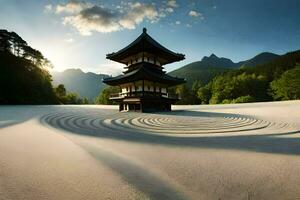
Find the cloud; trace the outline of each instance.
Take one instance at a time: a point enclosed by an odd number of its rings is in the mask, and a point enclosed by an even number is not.
[[[93,30],[94,31],[105,33],[120,30],[120,25],[115,21],[116,15],[110,11],[106,9],[104,9],[98,6],[94,6],[90,8],[87,8],[79,12],[79,14],[64,17],[63,22],[64,25],[68,25],[68,24],[72,26],[78,30],[80,34],[85,35],[91,35]]]
[[[68,38],[64,40],[65,42],[69,43],[73,43],[74,41],[74,39],[72,38]]]
[[[121,2],[121,4],[116,6],[112,9],[106,8],[102,6],[94,5],[90,3],[72,0],[65,4],[57,4],[55,12],[56,14],[63,15],[62,19],[64,25],[69,25],[76,29],[82,35],[91,35],[94,31],[104,33],[118,31],[125,29],[135,29],[137,25],[146,20],[152,23],[158,22],[161,18],[166,17],[168,13],[170,13],[174,11],[173,7],[177,7],[176,1],[172,0],[168,1],[168,7],[160,8],[156,8],[154,4],[141,3],[139,2],[133,3]]]
[[[83,10],[91,7],[92,5],[90,3],[78,1],[76,0],[70,0],[68,3],[64,4],[58,4],[56,7],[56,13],[68,13],[72,14],[74,13],[78,13]]]
[[[176,25],[180,25],[182,23],[180,21],[176,21],[175,23]]]
[[[201,13],[194,10],[192,10],[189,12],[189,16],[194,17],[200,17],[200,19],[204,19],[203,15]]]
[[[167,9],[166,7],[166,12],[170,13],[174,12],[174,9],[170,7],[168,7]]]
[[[172,8],[178,7],[178,3],[177,5],[176,0],[169,0],[167,3],[167,5],[171,7]]]
[[[155,22],[158,21],[159,17],[157,16],[159,16],[158,12],[153,5],[142,4],[140,3],[135,3],[130,6],[130,9],[128,13],[119,20],[119,24],[124,28],[129,29],[134,29],[136,25],[140,23],[145,19],[147,19],[151,21],[151,22]]]
[[[53,5],[49,4],[44,7],[44,11],[45,13],[49,13],[52,12],[52,6]]]

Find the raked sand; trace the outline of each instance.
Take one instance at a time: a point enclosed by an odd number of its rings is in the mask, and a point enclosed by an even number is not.
[[[39,199],[164,199],[300,199],[300,101],[278,102],[225,105],[174,106],[172,112],[147,114],[141,113],[119,113],[116,106],[0,106],[0,200]]]

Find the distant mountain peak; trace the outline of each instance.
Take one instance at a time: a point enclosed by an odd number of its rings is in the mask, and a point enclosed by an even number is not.
[[[209,57],[210,58],[218,58],[220,57],[216,56],[213,52]]]
[[[108,75],[102,74],[98,74],[90,72],[85,73],[81,69],[77,68],[71,68],[61,72],[56,72],[52,73],[52,76],[54,85],[63,84],[64,84],[68,92],[75,92],[82,97],[88,97],[91,103],[92,101],[93,103],[93,99],[102,91],[105,86],[105,85],[102,81],[103,78],[108,77]]]
[[[69,72],[70,73],[71,72],[84,73],[80,68],[70,68],[63,71],[67,73]]]
[[[255,66],[257,65],[266,63],[280,56],[278,55],[273,53],[267,52],[263,52],[259,54],[250,59],[245,61],[242,61],[236,65],[239,65],[241,67],[248,67]]]
[[[202,63],[202,65],[209,67],[209,66],[214,67],[223,67],[228,68],[228,67],[230,68],[235,66],[235,63],[234,63],[229,59],[221,57],[216,56],[213,52],[208,58],[208,56],[204,56],[200,62]]]

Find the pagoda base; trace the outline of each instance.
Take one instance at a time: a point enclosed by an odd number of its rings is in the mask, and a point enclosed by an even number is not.
[[[178,100],[173,99],[163,98],[125,98],[119,101],[119,111],[125,111],[144,112],[154,112],[171,111],[171,105],[175,103]]]

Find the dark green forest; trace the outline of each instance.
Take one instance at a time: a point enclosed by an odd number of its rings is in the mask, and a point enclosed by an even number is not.
[[[63,85],[59,85],[57,88],[53,88],[51,76],[48,71],[52,66],[51,62],[43,56],[41,52],[29,46],[26,41],[22,39],[19,35],[14,32],[10,32],[6,30],[0,30],[0,104],[71,104],[86,103],[87,99],[80,99],[75,93],[67,93]]]
[[[233,69],[216,76],[206,84],[202,85],[195,82],[194,83],[192,88],[182,86],[178,86],[175,90],[176,93],[180,95],[182,99],[177,103],[182,104],[194,104],[196,98],[196,103],[205,104],[236,103],[257,102],[279,100],[291,100],[300,99],[300,75],[299,71],[300,55],[300,51],[294,51],[278,57],[264,64],[261,64],[254,66],[241,67],[237,69]],[[178,88],[184,88],[179,90]]]

